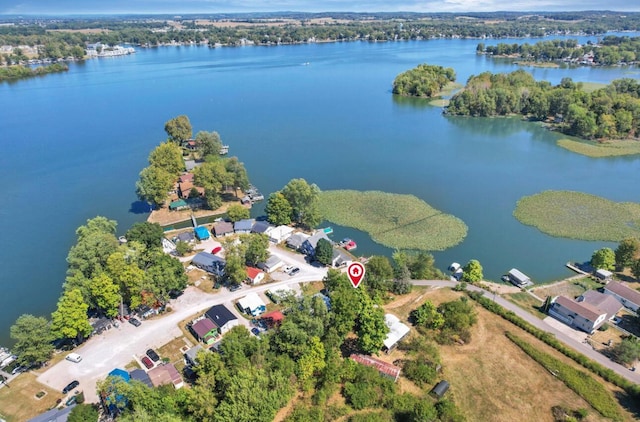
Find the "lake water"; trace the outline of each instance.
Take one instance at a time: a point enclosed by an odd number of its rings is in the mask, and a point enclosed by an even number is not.
[[[0,273],[0,345],[9,344],[8,328],[22,312],[48,316],[54,310],[66,269],[65,256],[75,240],[74,230],[88,219],[101,214],[118,221],[120,233],[147,216],[145,207],[135,203],[134,184],[150,150],[165,138],[163,123],[178,114],[188,114],[195,130],[216,130],[246,166],[252,181],[265,195],[284,186],[291,178],[302,177],[324,189],[378,190],[414,194],[436,208],[459,217],[470,227],[467,238],[455,248],[434,254],[441,269],[453,261],[481,260],[487,278],[494,279],[515,266],[539,282],[565,276],[564,262],[571,259],[587,259],[596,248],[613,244],[552,238],[517,222],[511,215],[518,198],[548,189],[568,189],[592,193],[617,201],[637,201],[640,191],[637,180],[640,158],[590,159],[555,147],[559,135],[516,119],[445,118],[440,108],[428,106],[422,101],[393,98],[390,91],[395,75],[424,62],[455,68],[460,82],[481,71],[508,72],[518,67],[475,55],[476,40],[437,40],[417,42],[372,43],[359,42],[293,46],[228,48],[186,47],[139,49],[136,55],[71,64],[69,72],[0,85],[0,175],[3,196],[0,206],[0,222],[2,269]],[[577,81],[606,82],[622,77],[639,77],[637,68],[530,69],[535,77],[557,83],[566,75]],[[391,254],[390,250],[370,241],[362,232],[336,227],[335,239],[350,236],[358,242],[358,254]]]

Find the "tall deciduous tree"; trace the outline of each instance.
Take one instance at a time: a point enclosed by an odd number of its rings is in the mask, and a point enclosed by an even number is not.
[[[231,222],[236,222],[240,220],[249,218],[250,214],[250,210],[246,208],[239,204],[236,203],[229,206],[227,210],[227,216]]]
[[[121,300],[121,296],[119,287],[107,273],[102,272],[98,274],[92,279],[91,284],[92,303],[94,303],[96,307],[104,312],[108,317],[113,318],[118,315],[118,307]]]
[[[381,307],[375,307],[367,294],[363,293],[361,296],[361,307],[358,315],[356,332],[358,336],[358,345],[361,350],[368,354],[376,353],[382,348],[384,340],[389,331],[389,327],[385,324],[384,311]]]
[[[386,256],[373,256],[366,262],[365,284],[370,290],[374,291],[387,290],[392,279],[393,281],[393,267]]]
[[[161,226],[157,223],[152,223],[144,221],[146,222],[137,222],[132,225],[130,229],[126,232],[125,236],[128,241],[138,241],[145,245],[148,248],[162,247],[162,239],[164,235],[164,232]]]
[[[442,314],[438,312],[438,310],[434,304],[429,301],[427,301],[411,312],[410,316],[414,323],[414,324],[423,326],[429,329],[439,329],[444,323],[444,318]]]
[[[174,143],[168,142],[163,142],[150,153],[149,160],[150,165],[160,168],[172,175],[177,176],[186,168],[182,156],[182,149]]]
[[[314,184],[309,184],[303,179],[292,179],[281,191],[292,207],[292,219],[296,222],[310,228],[318,225],[323,220],[318,207],[320,189]]]
[[[297,362],[298,376],[299,379],[303,385],[307,384],[317,372],[322,370],[325,366],[325,347],[318,336],[312,336],[309,340],[308,346],[309,346],[307,350]]]
[[[319,262],[325,265],[328,265],[332,263],[333,248],[331,244],[328,240],[324,239],[319,239],[316,246],[315,251],[315,259]]]
[[[168,136],[169,140],[179,145],[182,141],[192,138],[192,127],[188,117],[185,115],[180,115],[166,122],[164,128]]]
[[[267,218],[269,222],[275,225],[287,225],[291,223],[292,209],[291,205],[284,195],[280,191],[272,193],[269,197],[266,207]]]
[[[636,259],[638,260],[633,260],[631,264],[631,271],[635,278],[640,281],[640,259]]]
[[[146,286],[151,288],[151,291],[159,302],[166,303],[169,299],[169,293],[172,291],[183,291],[186,287],[187,281],[187,277],[183,267],[179,260],[158,251],[151,266],[146,271]]]
[[[54,337],[51,332],[50,323],[43,317],[37,317],[27,314],[22,314],[10,328],[10,336],[16,342],[12,349],[17,356],[18,363],[24,366],[29,367],[34,365],[38,366],[49,360],[53,352],[54,348],[52,344]]]
[[[591,264],[595,269],[614,270],[616,260],[614,251],[610,248],[606,247],[598,250],[593,253],[591,260]]]
[[[87,314],[88,306],[84,301],[81,293],[79,289],[72,289],[74,290],[65,291],[59,300],[57,305],[57,309],[52,313],[51,330],[54,336],[61,338],[76,339],[80,340],[90,334],[93,330],[89,322]]]
[[[171,189],[175,181],[172,174],[161,168],[154,166],[145,167],[139,174],[140,179],[136,183],[136,193],[140,199],[151,203],[157,206],[162,206],[166,201],[168,193]]]
[[[640,241],[635,238],[628,238],[621,241],[615,251],[615,260],[616,264],[621,268],[629,267],[632,264],[633,260],[640,249]]]
[[[463,275],[462,280],[469,283],[478,282],[483,280],[483,268],[478,260],[470,260],[463,268]]]
[[[263,234],[250,234],[248,235],[242,236],[242,240],[246,245],[245,260],[248,265],[254,266],[259,263],[265,262],[269,256],[268,248],[269,244],[269,239],[267,235]]]
[[[212,132],[201,131],[196,134],[195,140],[197,148],[199,149],[203,157],[210,155],[219,156],[222,145],[222,141],[218,133],[214,131]]]
[[[231,157],[225,160],[225,168],[230,178],[232,184],[234,188],[239,188],[245,191],[249,188],[249,180],[248,175],[243,163],[239,161],[237,157]]]

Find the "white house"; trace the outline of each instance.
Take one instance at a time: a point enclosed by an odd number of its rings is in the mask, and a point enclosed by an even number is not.
[[[571,327],[579,329],[588,333],[591,333],[606,321],[608,313],[588,303],[582,302],[577,302],[563,296],[557,296],[549,309],[549,315]]]
[[[261,269],[268,273],[271,273],[284,265],[283,261],[280,260],[277,256],[273,255],[268,258],[266,262],[262,263],[259,263],[257,266]]]
[[[241,311],[251,315],[256,316],[260,315],[266,311],[266,305],[254,291],[238,301],[238,307]]]
[[[257,268],[251,267],[246,267],[247,276],[247,280],[249,284],[258,284],[264,280],[265,274],[264,272]]]
[[[604,293],[613,296],[620,301],[621,304],[627,308],[637,313],[640,306],[640,292],[625,285],[621,283],[614,281],[610,281],[604,288]]]
[[[290,227],[285,225],[281,225],[270,229],[266,233],[269,237],[270,241],[277,244],[286,240],[291,236],[294,231],[294,229]]]

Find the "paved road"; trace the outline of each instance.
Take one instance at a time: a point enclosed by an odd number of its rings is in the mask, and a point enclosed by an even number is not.
[[[37,380],[56,390],[60,390],[73,380],[78,380],[88,402],[98,402],[96,391],[96,382],[105,378],[108,373],[115,368],[122,368],[138,356],[142,356],[148,348],[156,348],[174,339],[183,335],[177,324],[192,316],[196,316],[212,306],[223,303],[227,305],[251,292],[260,293],[280,286],[321,280],[326,274],[326,268],[317,268],[307,264],[301,256],[272,246],[271,252],[279,257],[288,265],[297,265],[302,270],[293,278],[280,273],[279,277],[285,280],[254,287],[245,286],[233,293],[225,289],[215,294],[207,294],[193,287],[187,288],[184,294],[169,303],[172,312],[158,319],[143,321],[139,328],[125,322],[118,328],[113,328],[98,336],[93,337],[75,351],[84,358],[80,363],[74,363],[64,360],[48,369],[36,378]]]
[[[301,268],[299,275],[266,285],[250,287],[246,286],[235,292],[225,290],[216,294],[206,294],[190,286],[183,295],[171,302],[172,312],[161,318],[143,322],[141,327],[135,327],[127,323],[121,324],[119,328],[108,330],[103,334],[92,338],[75,351],[84,357],[81,363],[74,363],[63,361],[48,369],[37,378],[40,382],[60,391],[66,384],[75,379],[79,380],[88,402],[97,402],[95,388],[97,380],[104,379],[111,370],[118,367],[122,368],[149,348],[156,348],[182,335],[178,323],[205,310],[214,305],[222,303],[228,304],[246,295],[249,291],[258,293],[284,285],[322,280],[326,273],[326,269],[313,267],[305,263],[302,256],[272,246],[271,253],[281,258],[288,265],[295,265]],[[587,345],[578,342],[517,306],[497,295],[470,285],[469,290],[481,291],[485,296],[512,311],[533,325],[556,336],[559,340],[592,359],[611,369],[633,382],[640,383],[640,374],[631,371],[611,361]],[[454,287],[457,283],[452,281],[432,280],[413,281],[414,285],[441,287]],[[281,272],[277,278],[284,278]]]

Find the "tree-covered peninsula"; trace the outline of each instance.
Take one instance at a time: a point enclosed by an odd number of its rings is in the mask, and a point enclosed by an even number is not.
[[[492,57],[506,57],[541,62],[551,62],[560,61],[574,64],[593,65],[625,65],[636,64],[639,58],[640,50],[640,37],[616,36],[610,35],[604,37],[601,41],[595,44],[591,42],[581,45],[574,39],[541,41],[532,45],[528,43],[520,44],[500,43],[494,46],[487,46],[483,43],[479,43],[476,50],[480,54],[486,54]]]
[[[68,66],[62,62],[49,65],[32,68],[27,66],[17,65],[4,67],[0,67],[0,82],[4,81],[8,81],[31,77],[53,73],[64,72],[68,70]]]
[[[399,95],[431,98],[438,95],[447,84],[455,81],[456,77],[455,72],[452,68],[445,68],[441,66],[424,64],[420,64],[415,68],[402,73],[397,76],[393,83],[393,93]]]
[[[597,139],[601,141],[616,139],[637,139],[640,128],[640,85],[636,80],[628,78],[617,80],[603,88],[590,93],[583,91],[581,83],[575,83],[569,78],[563,78],[560,84],[554,86],[546,81],[536,81],[532,75],[522,70],[518,70],[509,74],[494,74],[487,72],[470,77],[464,90],[453,96],[446,110],[447,114],[454,115],[487,117],[492,116],[522,115],[532,120],[545,121],[561,132],[587,139]]]

